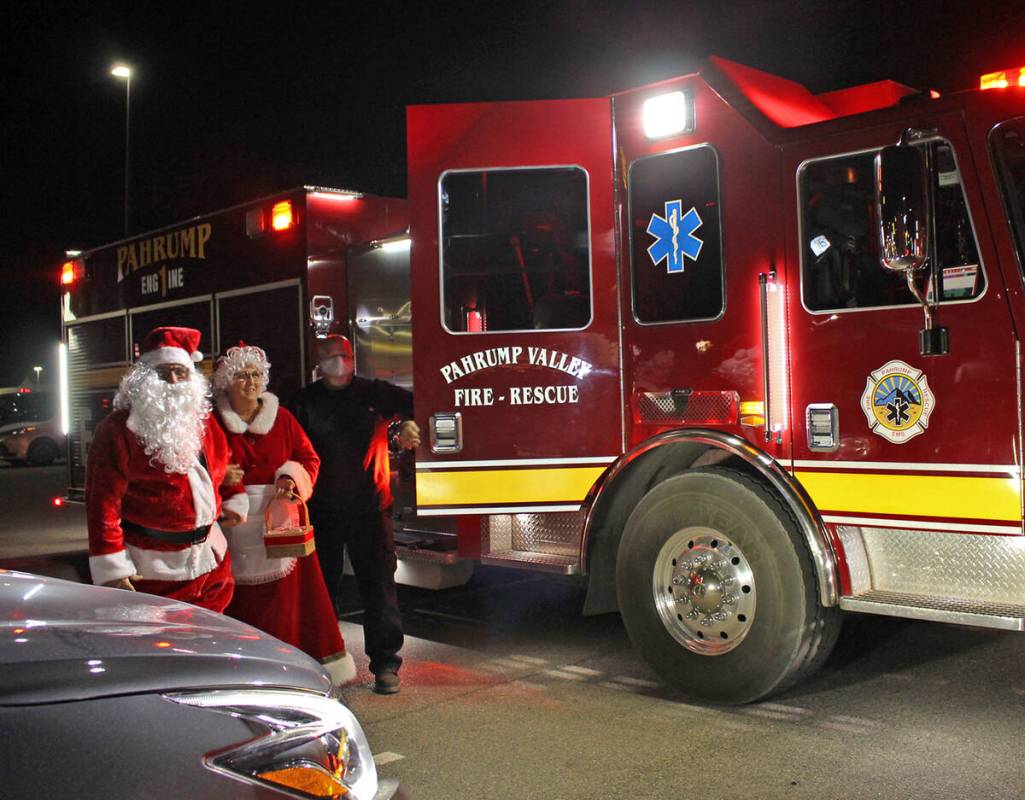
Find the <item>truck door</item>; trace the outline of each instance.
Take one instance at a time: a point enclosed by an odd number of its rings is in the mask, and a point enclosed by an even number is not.
[[[874,588],[931,594],[934,586],[886,585],[886,575],[912,574],[916,547],[926,546],[918,563],[937,563],[932,580],[943,581],[943,548],[957,540],[948,562],[968,570],[973,537],[909,536],[911,532],[1020,535],[1019,411],[1020,367],[1016,340],[961,119],[949,114],[915,122],[938,133],[915,145],[928,151],[933,199],[933,248],[940,287],[923,275],[919,283],[940,297],[935,323],[949,328],[949,353],[924,357],[918,335],[924,324],[922,308],[909,291],[904,275],[880,269],[873,195],[873,159],[879,147],[896,142],[903,131],[896,127],[802,143],[784,151],[783,173],[794,176],[796,203],[789,221],[788,264],[792,399],[790,409],[795,473],[829,524],[859,527],[872,564]]]
[[[621,450],[622,436],[609,99],[414,107],[408,111],[409,189],[411,208],[415,411],[425,437],[417,462],[417,501],[419,514],[576,511],[596,479]]]

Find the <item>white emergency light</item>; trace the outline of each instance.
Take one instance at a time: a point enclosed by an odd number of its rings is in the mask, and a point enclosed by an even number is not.
[[[694,126],[693,105],[690,98],[682,91],[673,92],[648,98],[644,103],[642,109],[643,130],[650,140],[693,131]]]
[[[408,251],[411,247],[411,239],[407,236],[379,242],[381,250],[388,252]]]
[[[58,348],[58,365],[59,387],[60,416],[62,433],[66,436],[70,430],[70,417],[68,373],[67,345],[61,341]]]

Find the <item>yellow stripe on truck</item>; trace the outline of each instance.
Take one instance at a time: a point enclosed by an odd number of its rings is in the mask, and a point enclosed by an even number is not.
[[[451,471],[421,471],[416,476],[417,500],[418,506],[433,506],[486,505],[517,503],[581,502],[604,471],[605,466],[591,467]]]
[[[820,511],[904,515],[908,516],[1019,521],[1021,512],[1020,479],[1016,477],[973,477],[812,472],[798,471],[794,474],[808,492]]]

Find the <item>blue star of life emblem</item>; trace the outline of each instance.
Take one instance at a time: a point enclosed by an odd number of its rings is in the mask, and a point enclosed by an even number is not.
[[[665,258],[667,262],[667,273],[684,272],[685,258],[696,261],[704,242],[693,234],[704,223],[693,206],[685,215],[682,210],[682,199],[665,202],[665,218],[653,213],[647,228],[647,233],[655,237],[656,241],[648,247],[647,251],[653,263],[657,266]]]

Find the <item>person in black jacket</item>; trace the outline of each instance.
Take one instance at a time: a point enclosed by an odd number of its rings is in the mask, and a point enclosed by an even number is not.
[[[354,375],[353,350],[348,338],[333,334],[318,342],[318,357],[322,378],[295,392],[288,405],[310,439],[321,460],[320,474],[309,505],[316,544],[329,593],[336,599],[343,568],[343,556],[346,545],[364,608],[365,647],[375,679],[374,691],[383,694],[398,693],[403,633],[394,580],[396,561],[392,531],[388,428],[391,422],[404,418],[398,436],[404,447],[415,448],[420,442],[418,425],[410,419],[413,411],[411,392],[381,380],[370,380]]]

